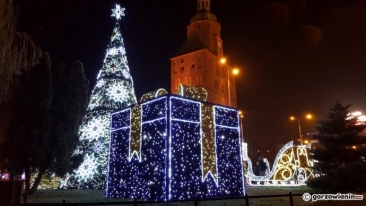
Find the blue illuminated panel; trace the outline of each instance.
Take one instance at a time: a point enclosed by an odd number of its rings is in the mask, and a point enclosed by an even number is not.
[[[109,158],[106,197],[127,198],[135,198],[149,200],[185,199],[228,196],[239,196],[244,195],[244,179],[243,175],[240,148],[240,137],[238,111],[233,109],[209,104],[174,96],[165,95],[145,102],[141,104],[141,112],[137,115],[132,113],[131,107],[112,114],[110,151]],[[202,146],[202,110],[205,106],[212,108],[211,116],[214,122],[212,142],[214,149],[215,174],[208,174],[203,179]],[[132,123],[141,116],[140,135],[141,147],[134,153],[130,151],[131,145],[137,138],[130,138]]]

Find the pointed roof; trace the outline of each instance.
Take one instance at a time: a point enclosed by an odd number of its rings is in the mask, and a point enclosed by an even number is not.
[[[203,20],[211,20],[217,22],[217,20],[216,15],[210,12],[210,0],[197,0],[197,11],[195,15],[191,18],[190,23],[193,23],[194,21]]]
[[[174,57],[177,56],[189,53],[195,51],[196,51],[207,48],[207,47],[200,39],[196,33],[194,33],[189,37],[188,37],[184,44],[180,47],[180,48],[174,55]]]

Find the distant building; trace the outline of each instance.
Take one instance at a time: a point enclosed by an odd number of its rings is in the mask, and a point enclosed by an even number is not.
[[[221,27],[214,14],[210,12],[210,0],[197,0],[197,13],[190,19],[190,24],[187,28],[187,39],[186,41],[171,59],[171,94],[177,94],[177,89],[179,84],[198,87],[204,87],[207,91],[209,95],[207,101],[212,103],[224,105],[226,106],[237,107],[236,84],[229,65],[220,63],[220,59],[224,57],[223,50],[223,41],[221,38]]]

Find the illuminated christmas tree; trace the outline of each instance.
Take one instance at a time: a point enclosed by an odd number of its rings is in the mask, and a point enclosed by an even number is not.
[[[118,21],[124,14],[125,9],[117,5],[116,9],[112,9],[113,13],[112,16],[116,16],[117,22],[113,31],[110,44],[107,50],[106,56],[104,60],[103,66],[98,75],[96,84],[92,92],[86,115],[80,129],[80,146],[76,152],[84,154],[84,160],[78,169],[74,171],[73,175],[69,179],[70,186],[78,187],[87,186],[90,188],[103,188],[105,183],[105,179],[107,163],[107,155],[109,147],[109,141],[110,135],[109,131],[110,123],[110,113],[118,109],[124,108],[137,103],[133,85],[133,81],[129,70],[126,53]]]

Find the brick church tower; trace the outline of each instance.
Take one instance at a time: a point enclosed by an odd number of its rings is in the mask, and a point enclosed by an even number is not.
[[[202,87],[206,89],[208,93],[208,97],[207,101],[213,103],[237,108],[236,85],[235,80],[231,72],[232,68],[228,65],[220,62],[221,58],[223,58],[223,41],[220,32],[221,30],[220,23],[217,22],[216,15],[210,12],[210,0],[197,0],[197,13],[190,19],[190,24],[187,28],[187,39],[181,47],[171,59],[171,93],[176,94],[177,90],[179,84]]]

